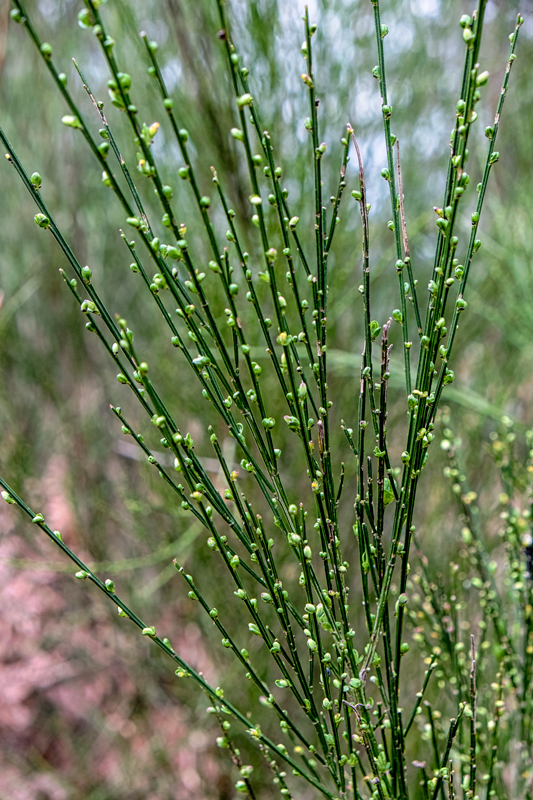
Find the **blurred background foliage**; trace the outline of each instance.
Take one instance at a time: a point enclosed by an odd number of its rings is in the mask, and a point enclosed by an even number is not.
[[[219,589],[204,537],[123,437],[107,404],[122,404],[136,423],[140,416],[128,403],[100,346],[87,335],[80,314],[57,271],[65,265],[56,244],[33,225],[33,203],[6,162],[0,172],[0,471],[61,532],[69,545],[114,577],[137,610],[180,641],[180,652],[229,695],[245,697],[240,675],[233,673],[205,619],[199,619],[170,561],[175,556],[211,582],[214,605]],[[117,800],[232,797],[231,766],[215,748],[216,731],[204,714],[205,699],[187,691],[143,641],[111,619],[102,601],[70,578],[70,568],[17,517],[1,509],[1,622],[0,794],[14,798]],[[455,433],[462,438],[465,464],[487,522],[489,539],[495,532],[497,478],[483,445],[503,412],[516,422],[517,429],[531,425],[533,406],[533,313],[533,197],[531,189],[533,2],[502,0],[489,3],[481,66],[492,73],[481,104],[479,139],[471,149],[470,171],[475,185],[483,167],[483,128],[492,121],[507,55],[508,37],[518,9],[526,18],[499,141],[501,159],[493,174],[481,231],[482,249],[470,277],[469,300],[452,366],[457,378],[447,395]],[[210,457],[205,404],[199,403],[197,387],[162,334],[152,304],[143,302],[118,230],[125,222],[82,139],[59,122],[67,110],[23,28],[9,22],[9,3],[0,1],[0,122],[29,171],[40,171],[47,201],[81,262],[89,264],[111,310],[131,321],[152,368],[159,375],[183,429],[191,432],[200,456]],[[224,182],[251,253],[258,249],[245,224],[251,215],[247,177],[229,129],[236,123],[214,0],[109,0],[104,12],[120,61],[131,75],[137,104],[146,123],[164,119],[164,112],[150,82],[140,30],[159,43],[161,62],[181,125],[188,128],[202,193],[211,194],[211,164]],[[399,138],[412,258],[421,297],[429,276],[436,233],[434,209],[441,201],[463,53],[459,17],[473,10],[462,0],[383,0],[381,17],[391,30],[385,42],[395,133]],[[398,304],[387,185],[379,175],[385,161],[378,86],[371,73],[376,60],[371,3],[366,0],[313,0],[309,15],[319,26],[314,45],[322,138],[329,146],[323,162],[326,196],[336,190],[345,122],[353,123],[365,160],[371,216],[373,315],[382,323]],[[251,88],[282,164],[291,207],[312,234],[310,142],[303,123],[309,111],[301,82],[302,7],[294,0],[235,0],[229,3],[233,34],[250,72]],[[356,173],[352,163],[330,263],[330,390],[338,423],[354,415],[361,352],[360,233],[357,208],[349,195]],[[53,44],[55,65],[67,74],[70,87],[97,133],[98,121],[70,62],[75,56],[98,98],[106,100],[107,71],[93,35],[77,26],[78,3],[65,0],[28,0],[28,10],[42,40]],[[458,519],[442,474],[445,457],[435,450],[428,466],[417,519],[419,538],[430,563],[446,564],[457,550]],[[154,146],[199,254],[186,186],[178,184],[179,152],[162,125]],[[398,353],[391,379],[389,434],[399,447],[404,421],[403,405],[393,402],[402,379]],[[130,168],[135,164],[135,148],[119,112],[106,103],[106,111]],[[287,440],[286,483],[295,494],[303,476],[290,461],[291,443]],[[346,536],[351,536],[352,506],[345,501]],[[156,207],[144,186],[147,208]],[[344,449],[340,423],[336,443]]]

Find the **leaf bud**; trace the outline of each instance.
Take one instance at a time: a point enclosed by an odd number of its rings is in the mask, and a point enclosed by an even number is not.
[[[35,215],[34,220],[39,227],[44,228],[49,228],[50,226],[50,221],[48,217],[41,213],[39,213]]]
[[[48,43],[43,43],[40,47],[40,51],[43,56],[45,60],[49,61],[51,59],[52,55],[52,46]]]
[[[30,179],[32,184],[35,189],[39,189],[40,188],[42,184],[42,180],[40,174],[36,172],[35,172],[31,175],[31,179]]]
[[[237,139],[239,141],[243,141],[244,139],[244,135],[242,131],[240,129],[236,128],[232,128],[230,132],[233,138]]]
[[[402,312],[398,309],[394,309],[392,313],[392,316],[394,320],[400,324],[403,322],[403,317]]]
[[[376,320],[372,320],[369,325],[370,331],[370,336],[373,342],[381,332],[381,327],[377,321]]]
[[[243,107],[251,105],[253,101],[252,95],[250,93],[246,93],[238,97],[236,101],[239,108],[243,108]]]
[[[83,29],[87,29],[91,28],[93,24],[93,20],[90,11],[86,8],[84,8],[79,11],[77,16],[79,28],[80,27]]]
[[[61,121],[65,126],[70,127],[74,129],[81,129],[82,125],[78,117],[73,115],[64,115]]]
[[[443,385],[447,385],[454,381],[455,376],[453,371],[448,369],[446,369],[445,374],[443,380]]]

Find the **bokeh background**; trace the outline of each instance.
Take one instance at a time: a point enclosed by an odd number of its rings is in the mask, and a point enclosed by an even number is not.
[[[217,600],[217,570],[200,531],[125,442],[108,403],[129,406],[111,363],[85,330],[84,321],[57,271],[65,263],[53,241],[33,224],[33,204],[7,162],[0,166],[0,473],[61,532],[68,545],[116,581],[133,607],[179,643],[180,653],[215,684],[247,703],[241,677],[221,655],[209,623],[199,617],[171,563],[176,556],[195,574],[207,575]],[[0,508],[0,796],[14,800],[196,800],[234,797],[232,766],[214,742],[219,732],[205,712],[206,700],[174,677],[173,671],[91,588],[72,579],[72,568],[11,509]],[[480,66],[492,73],[483,97],[470,168],[475,183],[482,168],[484,129],[492,120],[507,56],[508,40],[518,9],[526,17],[500,133],[500,162],[494,170],[480,234],[483,244],[471,275],[469,310],[462,322],[453,367],[457,379],[446,396],[455,433],[460,436],[471,485],[480,497],[488,538],[496,531],[498,477],[484,445],[503,412],[523,431],[533,421],[533,194],[530,187],[533,162],[533,21],[531,0],[490,0]],[[9,2],[0,1],[0,122],[29,172],[40,171],[46,199],[82,263],[88,264],[112,311],[134,322],[139,339],[202,457],[210,457],[205,414],[195,386],[165,343],[152,305],[144,303],[117,230],[125,223],[79,137],[59,122],[67,110],[23,28],[9,21]],[[464,0],[382,0],[382,17],[391,31],[385,41],[395,133],[401,141],[408,227],[415,271],[423,297],[436,236],[433,207],[440,204],[462,65],[461,15],[473,11]],[[148,77],[140,29],[159,42],[164,73],[182,123],[189,131],[203,192],[210,193],[210,165],[217,167],[240,219],[250,218],[246,173],[229,130],[235,124],[214,0],[110,0],[103,12],[133,81],[138,105],[147,123],[165,116]],[[329,146],[324,162],[326,195],[335,191],[345,122],[354,124],[365,161],[371,210],[373,317],[384,320],[397,303],[392,234],[387,230],[388,187],[378,174],[385,163],[378,87],[370,72],[376,60],[371,3],[366,0],[313,0],[309,15],[320,26],[314,40],[322,138]],[[235,0],[227,4],[236,40],[250,70],[250,83],[285,169],[289,199],[304,223],[311,219],[312,175],[308,135],[303,127],[308,105],[301,83],[302,6],[294,0]],[[357,208],[347,193],[330,265],[331,387],[338,420],[354,418],[361,348],[360,239]],[[75,56],[99,98],[106,99],[107,72],[93,35],[76,24],[79,5],[68,0],[28,0],[28,9],[42,40],[53,44],[55,65],[64,72],[87,117],[93,113],[70,63]],[[416,521],[429,563],[447,563],[457,549],[459,524],[442,472],[445,456],[434,448]],[[389,431],[402,430],[401,371],[392,369]],[[180,161],[175,147],[162,131],[154,144],[172,184]],[[135,148],[118,112],[108,114],[129,163],[135,165]],[[295,491],[302,477],[297,469],[286,472],[287,485]],[[344,514],[349,536],[352,508],[349,500]],[[354,186],[355,169],[349,165],[348,190]],[[228,600],[227,614],[239,615]]]

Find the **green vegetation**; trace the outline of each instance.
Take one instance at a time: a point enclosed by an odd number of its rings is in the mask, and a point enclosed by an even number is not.
[[[7,340],[8,322],[0,312],[0,333],[13,361],[5,363],[6,381],[25,363],[23,409],[4,403],[5,447],[0,482],[7,505],[16,506],[76,565],[76,578],[91,583],[169,659],[189,686],[181,697],[205,695],[219,731],[217,746],[231,756],[235,791],[244,795],[365,799],[531,797],[533,628],[530,525],[531,435],[519,410],[503,410],[515,368],[505,348],[525,335],[510,322],[502,326],[500,353],[480,354],[476,344],[488,340],[488,322],[469,325],[470,303],[485,291],[473,274],[482,257],[481,211],[497,195],[498,135],[522,19],[518,14],[485,136],[477,135],[491,100],[482,41],[487,1],[459,19],[449,68],[430,86],[454,97],[445,117],[454,123],[449,142],[428,130],[427,95],[421,100],[414,134],[393,103],[386,57],[389,32],[379,0],[365,4],[377,61],[371,72],[380,102],[380,145],[375,124],[339,123],[350,87],[342,82],[334,103],[337,56],[304,9],[300,93],[306,97],[307,115],[295,138],[285,121],[300,105],[282,107],[281,120],[267,88],[269,79],[280,95],[288,78],[255,3],[249,11],[256,28],[220,0],[198,7],[207,33],[201,69],[191,50],[184,7],[169,2],[182,60],[177,62],[145,32],[134,41],[135,19],[130,7],[87,0],[77,23],[93,36],[85,61],[78,57],[67,80],[27,7],[16,0],[10,16],[32,42],[48,78],[46,98],[54,86],[63,104],[66,156],[44,170],[0,128],[6,158],[28,191],[39,235],[54,242],[34,245],[53,264],[62,250],[61,278],[96,345],[80,342],[70,310],[53,295],[36,304],[35,320],[55,336],[75,335],[71,375],[58,375],[49,341],[41,397],[27,396],[47,343]],[[57,531],[14,487],[33,474],[34,449],[25,434],[28,410],[55,407],[60,431],[44,426],[38,453],[52,453],[58,439],[89,444],[69,479],[85,543]],[[117,477],[99,420],[103,398],[94,403],[93,417],[72,426],[61,402],[65,384],[87,391],[86,362],[97,375],[102,351],[114,362],[121,406],[110,406],[127,444],[119,452],[136,452],[151,466]],[[216,680],[207,679],[202,664],[185,657],[180,629],[168,630],[177,598],[189,595],[194,617],[216,661]],[[445,153],[433,162],[431,182],[404,198],[404,186],[422,179],[421,148],[436,141]],[[501,291],[504,313],[512,317],[523,270],[517,256]],[[481,424],[498,418],[489,449],[501,478],[478,458]],[[10,292],[11,316],[38,290],[37,279]],[[503,526],[499,538],[486,533],[495,490]],[[425,191],[441,180],[443,197],[428,216]],[[92,458],[103,463],[101,477],[88,487],[84,470]],[[366,167],[365,133],[384,158]],[[487,481],[480,492],[469,487],[471,461]],[[507,380],[487,390],[486,361]],[[283,11],[273,2],[263,11],[272,24]],[[84,796],[120,797],[95,785]],[[110,102],[99,100],[104,65]],[[13,200],[7,200],[17,225],[12,239],[23,236]],[[83,176],[72,193],[68,178],[83,166]],[[460,520],[461,536],[452,541],[453,518]],[[455,496],[458,514],[441,511]],[[153,653],[153,677],[165,669]],[[173,535],[156,536],[158,526],[173,528]],[[429,40],[421,16],[412,23]]]

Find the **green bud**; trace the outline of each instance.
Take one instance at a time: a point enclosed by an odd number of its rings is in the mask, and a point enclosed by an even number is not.
[[[43,43],[40,47],[40,51],[44,58],[48,61],[51,59],[52,55],[52,46],[48,43]]]
[[[381,327],[377,321],[373,320],[372,320],[369,325],[370,330],[370,334],[372,341],[375,340],[380,333],[381,331]]]
[[[34,172],[31,176],[31,182],[35,189],[39,189],[40,188],[42,184],[42,180],[40,174],[36,172]]]
[[[9,504],[16,504],[16,502],[12,496],[6,491],[1,491],[1,495],[5,502]]]
[[[176,260],[180,259],[181,255],[179,250],[173,246],[169,246],[167,249],[166,253],[167,257]]]
[[[19,9],[15,8],[10,11],[10,16],[13,21],[17,23],[21,23],[22,21],[22,15]]]
[[[392,313],[392,316],[394,320],[400,324],[403,322],[403,317],[402,312],[398,309],[394,309]]]
[[[92,27],[93,23],[92,17],[89,10],[84,8],[79,11],[77,16],[78,20],[78,25],[84,29],[88,29]]]
[[[115,593],[115,589],[113,580],[109,579],[106,579],[105,584],[106,590],[110,593]]]
[[[453,371],[448,369],[446,369],[445,374],[443,380],[443,385],[447,385],[454,381],[455,376]]]
[[[44,228],[49,228],[50,226],[50,221],[48,217],[41,213],[39,213],[35,215],[34,220],[39,227]]]
[[[64,115],[61,121],[65,126],[70,127],[74,129],[81,129],[82,125],[78,117],[73,115]]]
[[[239,129],[236,128],[232,128],[230,132],[233,138],[238,139],[236,140],[242,141],[244,140],[244,136],[243,132]]]
[[[238,97],[236,101],[239,108],[243,108],[243,107],[251,105],[253,101],[252,95],[250,93],[246,93]]]
[[[120,85],[123,90],[128,91],[131,87],[131,76],[128,74],[119,72],[117,75]]]

